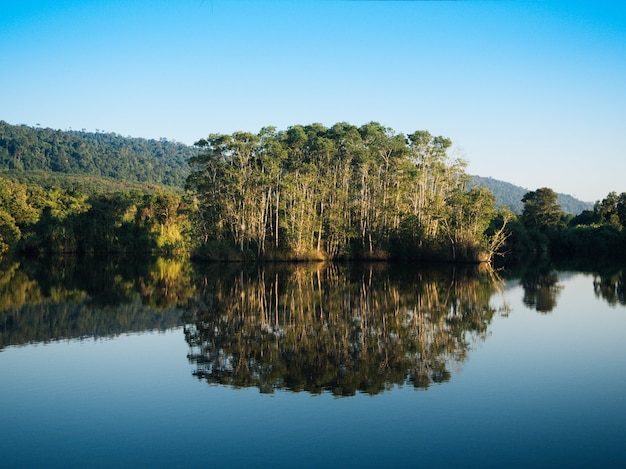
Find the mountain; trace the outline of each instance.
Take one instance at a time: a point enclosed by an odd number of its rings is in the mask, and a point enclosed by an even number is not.
[[[195,154],[196,149],[178,142],[125,137],[114,133],[54,130],[49,128],[35,128],[24,125],[12,125],[0,120],[0,175],[17,179],[38,178],[37,174],[56,175],[59,179],[67,176],[101,178],[132,183],[151,184],[182,188],[189,173],[188,159]]]
[[[496,203],[498,207],[507,206],[516,214],[521,214],[523,210],[523,204],[522,199],[526,193],[530,192],[530,190],[504,181],[494,179],[490,177],[471,176],[471,185],[477,187],[485,187],[492,191],[496,197]],[[558,202],[565,213],[577,215],[584,210],[593,210],[593,203],[580,201],[570,195],[557,193],[558,198]]]

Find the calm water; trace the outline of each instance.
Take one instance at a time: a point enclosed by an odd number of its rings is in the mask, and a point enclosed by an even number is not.
[[[300,466],[493,466],[624,467],[626,460],[626,314],[623,270],[618,268],[595,272],[560,271],[553,268],[495,275],[470,269],[431,268],[390,265],[282,265],[270,267],[196,266],[177,260],[153,259],[134,264],[125,259],[103,261],[66,259],[49,262],[7,262],[0,267],[0,465],[4,467],[43,467]]]

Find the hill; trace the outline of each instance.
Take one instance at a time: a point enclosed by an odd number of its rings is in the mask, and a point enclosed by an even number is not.
[[[496,203],[498,207],[507,206],[516,214],[521,214],[523,210],[523,204],[522,199],[526,193],[531,190],[503,181],[494,179],[490,177],[471,176],[471,182],[472,186],[485,187],[492,191],[496,197]],[[593,203],[581,201],[567,194],[558,194],[558,202],[565,213],[577,215],[584,210],[593,210]]]
[[[189,173],[188,159],[196,153],[196,149],[183,144],[162,139],[158,140],[124,137],[114,133],[54,130],[49,128],[35,128],[24,125],[12,125],[0,120],[0,173],[5,177],[24,180],[41,177],[44,173],[61,181],[68,176],[88,176],[99,180],[122,181],[144,185],[149,184],[182,188]]]

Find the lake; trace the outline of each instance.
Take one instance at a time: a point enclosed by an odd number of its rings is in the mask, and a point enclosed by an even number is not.
[[[49,260],[10,260],[0,265],[0,450],[2,467],[169,467],[173,466],[344,467],[416,466],[545,467],[626,466],[626,307],[622,267],[566,271],[550,265],[493,272],[475,267],[375,264],[196,265],[180,259],[59,259]]]

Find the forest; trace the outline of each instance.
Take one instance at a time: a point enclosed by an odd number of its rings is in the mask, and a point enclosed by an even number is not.
[[[195,195],[200,219],[198,227],[207,246],[210,240],[226,241],[246,257],[289,259],[325,259],[352,258],[378,259],[401,258],[467,261],[488,260],[502,241],[502,223],[488,234],[488,229],[496,217],[495,196],[484,188],[469,188],[465,162],[449,156],[450,140],[421,130],[405,136],[374,122],[358,128],[341,122],[329,129],[319,124],[291,127],[283,133],[267,127],[257,134],[238,132],[231,135],[213,134],[197,143],[201,153],[190,161],[192,169],[187,186]]]
[[[189,171],[187,161],[195,153],[194,149],[183,144],[162,139],[158,140],[124,137],[115,133],[55,130],[48,128],[35,128],[23,125],[12,125],[0,120],[0,175],[22,182],[48,182],[58,184],[70,176],[74,184],[80,183],[79,177],[89,177],[90,182],[97,178],[113,181],[120,181],[182,187]],[[83,186],[89,191],[89,183]]]
[[[420,130],[404,136],[374,121],[357,128],[349,123],[297,125],[281,130],[266,126],[257,133],[211,134],[195,143],[194,149],[176,143],[127,138],[112,134],[37,129],[0,123],[0,255],[56,253],[183,253],[198,259],[225,261],[275,260],[389,259],[434,260],[453,262],[482,262],[518,254],[535,253],[556,256],[623,256],[626,245],[626,193],[612,192],[592,207],[574,215],[562,210],[557,193],[546,187],[524,194],[521,214],[497,205],[493,192],[475,185],[466,171],[466,162],[450,155],[451,140]]]

